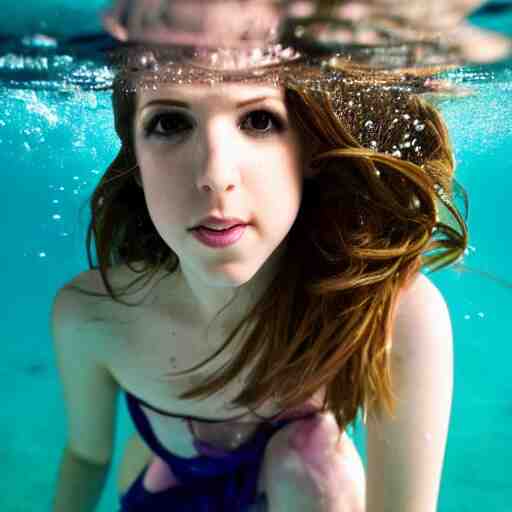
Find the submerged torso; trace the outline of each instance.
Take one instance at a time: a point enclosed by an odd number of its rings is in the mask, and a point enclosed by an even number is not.
[[[108,344],[103,355],[105,363],[114,378],[122,389],[145,402],[148,406],[139,403],[161,445],[170,452],[181,457],[195,457],[202,454],[198,452],[197,439],[224,450],[232,450],[249,441],[264,421],[260,417],[272,419],[302,416],[320,407],[323,396],[319,393],[298,409],[281,414],[276,402],[271,401],[256,410],[256,414],[244,408],[233,408],[232,403],[243,387],[243,382],[252,368],[246,368],[238,379],[219,392],[206,399],[182,400],[179,395],[197,385],[227,362],[234,352],[231,347],[201,369],[190,375],[175,377],[168,374],[188,369],[203,361],[221,346],[229,332],[220,332],[214,328],[209,331],[207,340],[205,330],[197,327],[180,298],[166,298],[164,305],[160,299],[158,284],[151,288],[159,280],[155,278],[140,291],[121,297],[126,302],[137,303],[144,298],[139,306],[129,307],[119,304],[108,298],[96,301],[94,309],[95,325],[109,335],[105,337]],[[93,291],[105,291],[98,273],[92,271],[82,275],[79,285]],[[111,270],[112,282],[126,284],[138,276],[124,266]],[[210,423],[167,416],[165,412],[175,415],[192,416],[213,420],[236,419],[217,423]],[[133,289],[137,290],[142,287],[138,283]]]

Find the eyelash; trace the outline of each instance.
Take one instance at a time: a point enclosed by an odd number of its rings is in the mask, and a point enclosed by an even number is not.
[[[186,116],[183,114],[175,112],[166,112],[164,113],[156,114],[147,124],[144,130],[146,137],[156,137],[162,139],[170,139],[174,137],[178,137],[190,129],[188,128],[181,130],[172,130],[168,131],[168,134],[158,133],[155,129],[161,120],[165,118],[172,118],[174,122],[178,122],[178,124],[192,124],[187,122]],[[263,138],[270,136],[275,132],[280,133],[284,130],[284,123],[280,116],[266,109],[257,109],[259,110],[254,110],[245,115],[244,121],[248,120],[253,115],[256,113],[264,113],[269,117],[275,129],[266,130],[264,131],[255,129],[249,130],[255,132],[255,136]]]

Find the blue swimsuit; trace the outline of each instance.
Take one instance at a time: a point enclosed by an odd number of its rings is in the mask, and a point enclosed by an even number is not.
[[[129,412],[137,430],[150,449],[170,467],[180,485],[158,492],[147,491],[143,486],[147,465],[125,494],[121,498],[121,512],[246,512],[250,505],[265,499],[265,495],[256,496],[258,479],[266,445],[274,433],[293,421],[313,416],[315,412],[296,418],[264,422],[250,440],[232,451],[220,451],[214,456],[201,455],[193,458],[186,458],[174,455],[162,446],[156,437],[146,416],[141,408],[141,404],[167,416],[212,423],[228,420],[209,420],[188,416],[174,415],[153,407],[126,391],[126,398]],[[196,440],[195,444],[199,449],[206,448],[212,452],[211,446]]]

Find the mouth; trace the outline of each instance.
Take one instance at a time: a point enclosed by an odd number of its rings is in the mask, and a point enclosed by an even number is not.
[[[235,227],[246,226],[248,223],[243,219],[232,217],[222,217],[211,215],[202,219],[201,219],[197,225],[191,228],[191,230],[205,229],[211,232],[223,232],[227,230]]]
[[[246,224],[236,224],[221,230],[217,229],[212,229],[204,226],[200,226],[192,230],[194,234],[193,235],[199,242],[211,248],[217,249],[226,248],[235,244],[243,237],[248,225]]]
[[[220,233],[228,231],[236,227],[245,226],[248,224],[234,224],[232,225],[227,227],[221,228],[213,228],[201,225],[191,229],[194,230],[206,230],[212,232],[216,232]]]

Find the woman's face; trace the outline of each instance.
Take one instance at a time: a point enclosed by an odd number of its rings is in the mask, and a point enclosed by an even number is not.
[[[224,84],[213,87],[202,85],[172,85],[161,85],[155,90],[138,91],[135,119],[135,152],[141,174],[144,192],[150,216],[161,237],[178,256],[182,270],[191,279],[213,287],[239,286],[250,280],[275,251],[276,256],[296,218],[301,203],[303,180],[303,158],[297,132],[290,124],[284,101],[284,90],[269,85]],[[239,218],[249,224],[236,243],[221,248],[208,246],[197,239],[193,229],[208,215]]]

